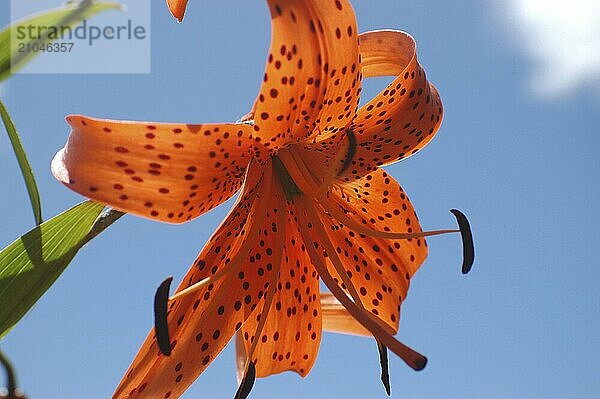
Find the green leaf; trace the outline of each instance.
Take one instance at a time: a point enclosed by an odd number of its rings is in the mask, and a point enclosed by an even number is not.
[[[0,312],[0,339],[4,336],[26,313],[62,273],[83,245],[87,243],[124,214],[113,210],[101,214],[105,206],[91,201],[86,201],[43,223],[15,241],[0,252]]]
[[[113,9],[122,10],[122,5],[118,3],[108,2],[97,3],[90,0],[86,0],[73,4],[68,4],[62,7],[50,10],[43,13],[29,16],[9,26],[0,32],[0,81],[5,79],[22,67],[35,56],[38,52],[19,52],[19,43],[28,43],[32,44],[36,43],[40,45],[54,41],[48,37],[49,32],[39,39],[26,41],[15,40],[18,26],[55,26],[60,27],[64,26],[75,27],[84,20],[104,11]]]
[[[42,217],[40,196],[34,176],[25,151],[21,143],[19,136],[7,110],[0,99],[0,116],[6,129],[24,179],[30,200],[36,224],[38,225],[43,222]]]

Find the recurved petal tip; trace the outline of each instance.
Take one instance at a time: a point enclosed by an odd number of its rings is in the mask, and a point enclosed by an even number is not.
[[[178,21],[178,22],[182,22],[182,21],[184,17],[188,0],[167,0],[167,4],[171,13]]]
[[[64,148],[57,152],[53,159],[51,163],[51,171],[54,177],[61,182],[65,184],[69,184],[70,180],[68,170],[65,168],[63,160]]]

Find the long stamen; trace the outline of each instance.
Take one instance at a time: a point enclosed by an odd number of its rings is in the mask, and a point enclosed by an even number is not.
[[[360,307],[362,311],[367,312],[354,285],[349,277],[343,264],[334,248],[329,236],[323,227],[322,220],[310,202],[305,199],[303,204],[308,216],[313,222],[313,226],[315,231],[326,251],[329,258],[354,302]],[[390,326],[377,319],[375,320],[380,323],[381,327],[389,331],[390,335],[396,333]]]
[[[251,346],[246,355],[246,361],[244,375],[234,399],[246,399],[250,392],[253,386],[256,372],[253,358],[259,339],[267,320],[269,311],[270,311],[277,288],[283,255],[283,245],[277,245],[275,251],[273,261],[274,267],[272,273],[272,277],[265,298],[262,310],[260,314],[257,327],[251,341]],[[283,231],[279,230],[277,232],[285,237],[285,205],[282,199],[280,202],[280,210],[277,216],[277,223],[278,229],[283,229]]]
[[[271,307],[276,292],[277,282],[279,279],[279,275],[280,267],[282,259],[282,248],[276,250],[280,253],[275,257],[274,261],[276,266],[274,267],[272,279],[269,286],[263,309],[260,315],[260,319],[253,338],[251,347],[248,353],[249,364],[250,363],[256,349],[259,339],[259,337],[262,332],[266,323],[267,317]]]
[[[339,208],[335,202],[328,198],[326,190],[328,189],[330,184],[318,185],[316,178],[310,171],[302,159],[291,151],[284,151],[281,155],[282,161],[301,191],[314,199],[321,204],[325,211],[329,213],[336,219],[347,227],[362,235],[385,239],[412,239],[454,233],[461,233],[463,245],[463,260],[462,271],[464,275],[469,272],[472,266],[474,259],[474,248],[472,235],[468,220],[463,213],[455,209],[451,210],[457,219],[459,225],[459,229],[446,229],[408,233],[409,232],[396,232],[375,230],[354,221],[343,212]],[[349,139],[349,145],[353,145],[352,139]]]
[[[358,292],[349,278],[345,270],[343,265],[336,252],[327,233],[323,227],[322,221],[311,203],[305,200],[303,203],[309,219],[313,221],[313,226],[317,235],[320,239],[338,275],[339,275],[354,301],[363,308]]]
[[[203,279],[196,283],[176,293],[167,299],[170,301],[172,301],[196,292],[200,290],[210,284],[216,282],[226,275],[231,272],[232,268],[236,267],[236,263],[233,262],[237,260],[237,256],[240,252],[239,250],[234,256],[234,260],[230,263],[229,267],[225,267],[219,270],[213,275]]]
[[[459,230],[455,229],[447,229],[428,231],[410,233],[406,232],[395,232],[375,230],[354,221],[343,212],[339,210],[338,206],[324,193],[320,193],[320,189],[314,185],[316,185],[314,178],[302,160],[297,157],[291,152],[286,152],[285,157],[281,156],[283,163],[298,186],[304,193],[312,197],[323,206],[323,208],[344,225],[358,233],[367,236],[385,239],[408,239],[419,238],[452,233],[461,233],[463,236],[463,242],[468,244],[468,222],[465,223],[467,228],[463,228],[465,224],[461,224],[462,220],[459,220]],[[466,222],[466,217],[461,214]]]
[[[252,339],[252,343],[250,349],[247,354],[248,363],[252,363],[252,359],[258,343],[260,335],[265,326],[270,309],[276,293],[283,256],[283,245],[276,245],[275,254],[273,260],[274,267],[272,273],[272,278],[270,282],[263,307],[255,333]],[[286,207],[284,205],[278,215],[278,223],[277,225],[284,229],[283,231],[278,232],[285,237],[285,214],[282,210]]]
[[[210,283],[214,283],[219,280],[224,276],[229,276],[237,273],[241,264],[241,260],[250,250],[244,251],[242,247],[236,254],[234,260],[230,263],[229,267],[224,268],[218,273],[195,284],[187,289],[181,291],[169,298],[169,287],[173,277],[169,277],[163,281],[156,291],[154,304],[155,316],[154,320],[155,326],[156,340],[160,350],[165,356],[170,356],[171,352],[170,341],[170,336],[168,328],[168,303],[197,291],[204,287]],[[219,292],[217,297],[213,298],[206,312],[210,312],[211,305],[216,302],[223,292]]]
[[[264,328],[275,294],[277,281],[279,277],[279,267],[277,267],[273,272],[273,278],[270,284],[268,293],[266,297],[262,312],[261,311],[259,322],[252,340],[251,348],[247,354],[244,373],[237,392],[236,391],[235,399],[245,399],[249,394],[253,386],[256,372],[254,362],[252,359],[261,333]],[[279,258],[279,265],[281,261]]]
[[[369,228],[359,224],[350,218],[336,207],[335,203],[329,199],[325,199],[320,202],[330,214],[342,224],[360,234],[373,237],[387,239],[408,239],[440,235],[451,233],[461,233],[463,248],[463,256],[462,273],[467,274],[471,269],[474,262],[474,244],[470,225],[467,218],[461,211],[454,209],[450,211],[456,218],[459,226],[459,230],[439,230],[409,233],[403,233],[380,231]]]
[[[257,241],[257,235],[253,233],[252,227],[254,223],[251,223],[248,232],[247,237],[249,237],[242,246],[238,247],[238,250],[232,254],[232,259],[228,266],[222,268],[212,275],[203,279],[196,283],[176,293],[169,298],[169,302],[196,292],[210,284],[218,281],[223,277],[232,272],[232,270],[236,270],[245,255],[249,250]]]
[[[317,234],[321,240],[336,270],[354,301],[360,308],[363,312],[368,313],[357,292],[334,248],[327,231],[323,228],[322,221],[319,215],[315,210],[311,203],[304,201],[305,208],[310,219],[315,221],[314,226]],[[376,338],[379,353],[381,370],[381,380],[388,396],[391,394],[391,390],[387,352],[387,348]],[[379,319],[374,319],[380,323],[382,328],[390,330],[390,334],[395,334],[395,331],[387,324],[379,321]]]
[[[345,226],[358,233],[368,236],[385,239],[409,239],[440,235],[451,233],[460,233],[462,230],[451,229],[447,229],[409,233],[407,232],[392,232],[375,230],[360,224],[354,221],[338,208],[336,204],[331,200],[327,198],[320,198],[319,201],[326,211]]]
[[[373,319],[371,315],[362,311],[345,293],[338,285],[327,269],[320,256],[312,244],[311,238],[305,227],[301,226],[300,230],[304,240],[312,262],[324,283],[335,297],[344,305],[350,314],[386,346],[402,359],[408,365],[415,370],[422,370],[428,361],[425,357],[397,340],[380,326],[378,322]]]

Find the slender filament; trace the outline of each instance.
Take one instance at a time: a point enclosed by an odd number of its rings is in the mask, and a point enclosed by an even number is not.
[[[321,257],[312,244],[310,234],[305,226],[302,224],[300,230],[304,240],[312,262],[323,282],[354,318],[368,330],[381,342],[402,359],[408,365],[415,370],[422,370],[428,361],[425,357],[397,340],[390,334],[367,312],[365,312],[354,303],[339,286],[328,271]]]

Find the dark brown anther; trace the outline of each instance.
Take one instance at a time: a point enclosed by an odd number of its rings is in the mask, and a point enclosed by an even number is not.
[[[418,358],[414,359],[414,360],[411,366],[415,371],[419,371],[423,370],[426,366],[428,361],[426,357],[422,355],[421,354]]]
[[[381,341],[376,340],[378,348],[380,362],[381,372],[381,380],[388,396],[391,396],[391,388],[389,370],[388,351],[387,347],[380,342]]]
[[[474,260],[474,246],[472,234],[469,222],[465,215],[460,211],[456,209],[451,209],[450,212],[456,217],[459,227],[461,234],[463,245],[463,258],[462,273],[467,274],[471,270]]]
[[[235,395],[234,399],[246,399],[249,395],[253,386],[255,381],[256,373],[255,366],[253,362],[249,362],[247,370],[245,374]]]
[[[165,356],[169,356],[171,353],[171,348],[168,328],[167,313],[170,285],[174,277],[170,276],[161,283],[156,292],[154,302],[154,319],[156,339],[159,349]]]

